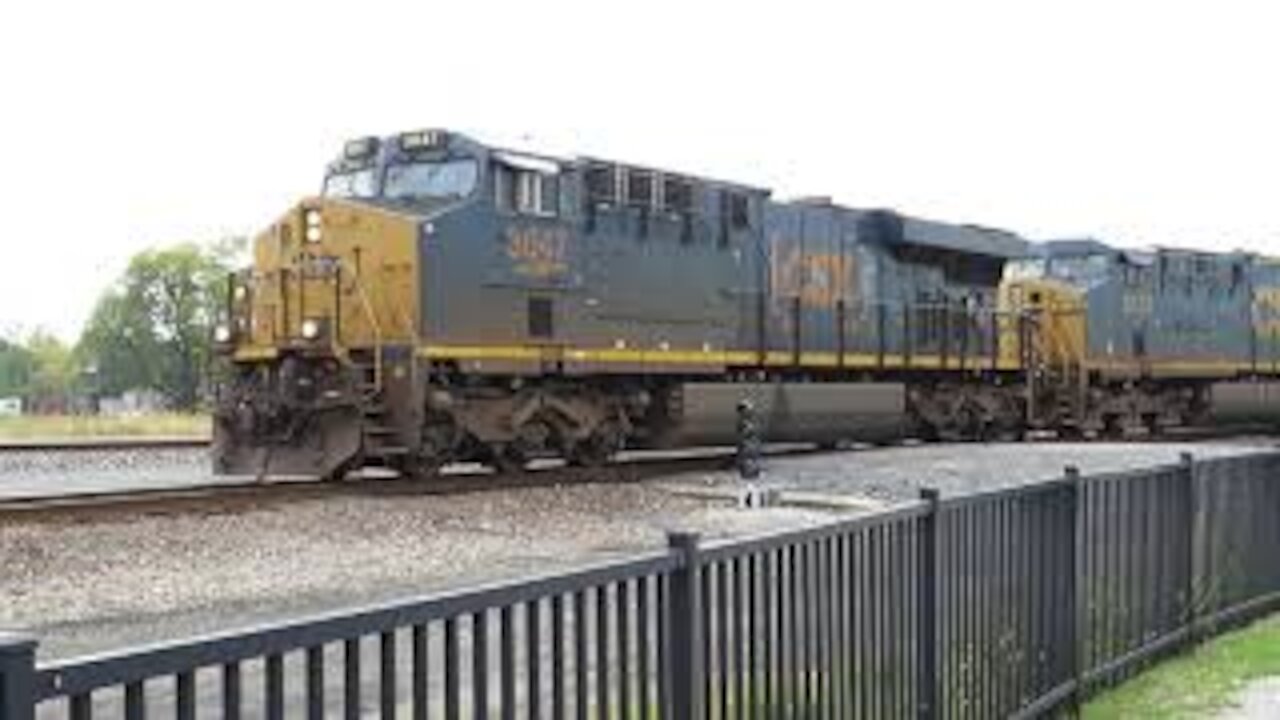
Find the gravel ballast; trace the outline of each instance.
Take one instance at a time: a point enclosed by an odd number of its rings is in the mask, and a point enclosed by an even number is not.
[[[650,485],[636,484],[506,490],[445,497],[342,497],[221,515],[139,515],[110,522],[17,524],[0,528],[0,555],[5,571],[0,578],[0,627],[33,629],[42,639],[42,653],[57,656],[237,626],[267,619],[440,590],[482,581],[531,574],[662,545],[666,528],[690,528],[714,537],[731,532],[753,533],[821,521],[830,514],[782,507],[753,514],[681,498]]]
[[[763,487],[818,493],[850,494],[887,501],[900,501],[918,498],[920,488],[929,487],[939,490],[943,498],[1064,477],[1065,466],[1076,465],[1084,475],[1116,472],[1179,462],[1182,452],[1200,459],[1270,449],[1275,445],[1258,440],[1245,439],[1233,442],[1197,443],[1055,443],[936,444],[829,455],[825,454],[766,461],[767,472],[757,484]],[[729,472],[674,477],[673,483],[695,482],[710,486],[738,484],[737,476]]]
[[[99,493],[128,488],[168,488],[228,481],[213,476],[208,450],[203,448],[99,449],[63,450],[59,449],[6,451],[0,450],[0,500],[29,497],[41,497],[57,494]]]
[[[263,621],[554,570],[663,546],[668,529],[694,530],[714,539],[819,523],[853,511],[846,507],[779,507],[739,510],[733,503],[677,492],[688,487],[738,488],[732,472],[692,473],[638,483],[514,489],[449,496],[335,497],[222,514],[135,514],[77,522],[12,522],[0,527],[0,628],[26,628],[41,637],[41,657],[61,657],[239,627]],[[1062,466],[1074,462],[1087,474],[1174,462],[1184,450],[1206,457],[1257,450],[1260,444],[1214,444],[960,445],[886,449],[769,459],[760,485],[837,495],[867,496],[890,502],[913,499],[922,485],[938,487],[945,496],[1061,476]]]

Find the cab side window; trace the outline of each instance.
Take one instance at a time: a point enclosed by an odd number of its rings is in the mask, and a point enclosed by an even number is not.
[[[492,174],[494,185],[494,194],[496,206],[501,211],[510,212],[515,210],[515,169],[500,163],[493,163]]]
[[[532,167],[520,167],[504,162],[494,162],[492,173],[496,206],[500,211],[547,217],[558,215],[559,210],[559,179],[556,174],[542,171]]]
[[[517,174],[516,208],[520,213],[549,216],[557,214],[558,204],[558,180],[555,176],[545,175],[535,171],[519,170]]]

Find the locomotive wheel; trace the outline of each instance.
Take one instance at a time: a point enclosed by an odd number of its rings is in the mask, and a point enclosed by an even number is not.
[[[1056,431],[1060,439],[1067,440],[1079,440],[1085,437],[1084,429],[1073,423],[1071,424],[1060,424]]]
[[[528,461],[528,457],[516,445],[509,445],[495,444],[489,448],[485,462],[493,468],[498,474],[517,474],[525,472]]]
[[[420,434],[420,447],[416,456],[413,470],[419,477],[434,477],[443,467],[456,459],[456,450],[460,443],[461,433],[453,419],[447,416],[428,419]]]
[[[1164,433],[1164,428],[1160,421],[1159,413],[1145,413],[1141,415],[1141,422],[1149,437],[1161,437]]]
[[[615,454],[621,450],[624,444],[624,435],[615,422],[605,421],[590,436],[574,444],[567,458],[568,463],[574,466],[592,468],[601,467],[610,461]]]
[[[963,402],[956,411],[955,416],[959,437],[965,441],[980,442],[987,440],[987,428],[988,424],[984,416],[984,409],[976,403]]]
[[[1121,415],[1114,413],[1105,413],[1102,418],[1102,426],[1101,433],[1103,437],[1114,439],[1123,437],[1124,431]]]
[[[592,437],[578,443],[574,446],[567,459],[568,464],[576,467],[595,468],[605,465],[611,456],[610,452],[602,447]]]
[[[528,458],[546,455],[551,451],[556,432],[550,423],[540,418],[534,418],[521,425],[512,443],[507,446],[505,454],[512,458],[518,458],[526,462]]]

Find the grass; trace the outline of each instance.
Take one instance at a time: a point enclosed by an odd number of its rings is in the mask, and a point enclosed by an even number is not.
[[[166,413],[118,417],[79,415],[33,415],[13,417],[0,417],[0,440],[47,440],[119,437],[137,438],[150,437],[208,437],[212,431],[208,415]]]
[[[1244,628],[1216,638],[1192,652],[1165,662],[1091,701],[1084,709],[1084,716],[1090,720],[1141,718],[1155,720],[1190,718],[1208,718],[1230,706],[1233,696],[1252,680],[1280,674],[1280,615],[1274,615]]]

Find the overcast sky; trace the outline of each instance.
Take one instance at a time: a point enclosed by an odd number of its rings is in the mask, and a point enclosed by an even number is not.
[[[338,5],[274,2],[116,2],[9,3],[0,26],[3,257],[0,274],[0,331],[44,326],[72,340],[96,299],[136,250],[156,245],[255,232],[300,197],[318,190],[324,165],[348,137],[432,126],[450,127],[496,141],[629,160],[772,187],[781,196],[822,193],[854,206],[887,206],[930,217],[1006,227],[1033,238],[1091,235],[1125,245],[1167,244],[1280,252],[1277,18],[1264,2],[895,2],[863,3],[636,1],[609,10],[603,2],[351,2]]]

